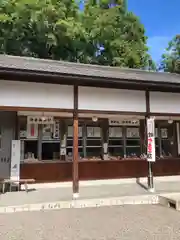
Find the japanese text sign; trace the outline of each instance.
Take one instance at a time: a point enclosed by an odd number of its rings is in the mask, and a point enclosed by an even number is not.
[[[155,131],[154,122],[154,118],[150,118],[148,119],[147,120],[147,140],[148,138],[147,145],[147,161],[151,162],[155,162],[156,159],[155,154]]]

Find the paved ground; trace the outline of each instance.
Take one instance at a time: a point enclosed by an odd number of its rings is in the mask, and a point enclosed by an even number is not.
[[[21,205],[26,204],[32,204],[48,202],[63,201],[68,201],[72,200],[72,187],[65,187],[62,188],[38,189],[34,191],[30,191],[28,194],[24,191],[18,192],[9,192],[4,194],[0,194],[0,207],[9,206]],[[112,198],[124,196],[132,196],[145,195],[150,193],[143,187],[146,187],[146,184],[143,186],[133,183],[127,184],[106,185],[96,186],[92,186],[80,187],[80,199],[87,199],[108,198]],[[180,192],[180,180],[175,182],[155,182],[156,195],[157,194],[177,192]]]
[[[180,181],[177,181],[173,182],[159,182],[155,183],[155,188],[158,193],[171,192],[180,192]]]
[[[39,189],[35,191],[32,191],[27,194],[26,192],[14,192],[3,194],[0,195],[0,207],[4,206],[8,206],[26,204],[41,203],[45,202],[62,201],[67,201],[72,200],[72,188],[54,188],[52,189]],[[129,196],[144,195],[149,193],[143,188],[137,184],[120,184],[118,185],[107,185],[97,186],[81,187],[80,190],[80,199],[84,199],[105,198],[109,198],[125,196]]]
[[[41,212],[28,212],[8,214],[0,214],[0,239],[7,240],[84,240],[159,240],[180,240],[180,213],[173,210],[156,205],[157,206],[149,205],[135,205],[133,206],[109,207],[85,209],[70,209],[57,211]]]

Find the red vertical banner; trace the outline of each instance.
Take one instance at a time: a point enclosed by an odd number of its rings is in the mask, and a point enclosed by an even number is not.
[[[31,137],[34,137],[35,133],[34,124],[30,124],[30,129]]]
[[[38,137],[38,124],[36,124],[28,123],[27,126],[27,138],[30,139],[37,139]]]

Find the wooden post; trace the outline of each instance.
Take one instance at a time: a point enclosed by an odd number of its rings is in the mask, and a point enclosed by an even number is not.
[[[73,198],[75,199],[79,197],[79,183],[78,166],[78,160],[79,156],[78,151],[78,87],[76,84],[74,87],[74,103],[73,120],[73,167],[72,171],[73,170],[72,174],[73,178]]]

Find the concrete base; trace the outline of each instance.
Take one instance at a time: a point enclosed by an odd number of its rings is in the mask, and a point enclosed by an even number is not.
[[[79,198],[79,193],[73,193],[73,200],[75,200]]]
[[[79,180],[79,185],[80,187],[87,186],[94,186],[109,185],[128,184],[137,183],[137,181],[140,183],[146,184],[147,182],[147,177],[143,177],[145,178],[136,178],[118,179],[99,180],[80,181]],[[72,182],[55,182],[57,183],[53,183],[31,184],[31,188],[40,189],[55,188],[60,187],[62,188],[67,187],[72,188]],[[154,182],[169,182],[180,181],[180,175],[176,175],[178,176],[172,176],[158,177],[154,177]],[[24,191],[24,187],[22,184],[22,188]]]
[[[159,204],[164,206],[167,207],[172,208],[178,211],[180,211],[180,193],[174,193],[169,194],[164,194],[159,196]]]
[[[155,192],[155,188],[149,188],[148,191],[152,193],[154,193]]]

